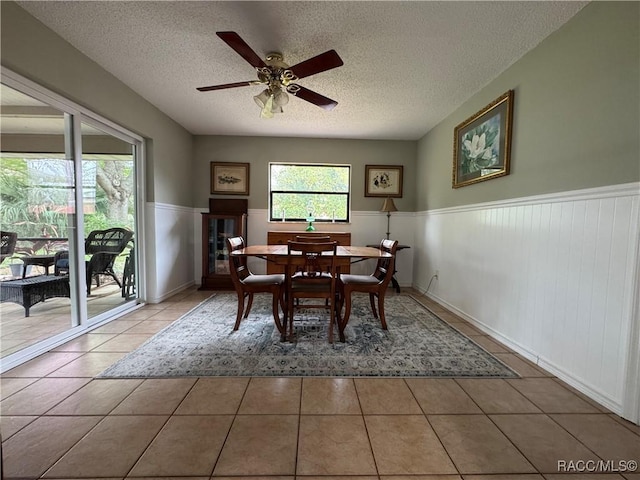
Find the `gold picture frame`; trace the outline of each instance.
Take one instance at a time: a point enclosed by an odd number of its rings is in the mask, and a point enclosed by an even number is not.
[[[510,161],[514,91],[510,90],[454,128],[454,147],[452,187],[456,188],[508,175],[510,171]]]
[[[403,195],[403,166],[399,165],[365,165],[365,197],[388,197],[401,198]]]
[[[250,163],[226,162],[211,162],[211,194],[244,195],[249,195],[249,179]]]

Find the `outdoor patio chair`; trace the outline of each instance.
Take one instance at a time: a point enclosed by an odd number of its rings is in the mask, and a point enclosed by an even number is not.
[[[338,265],[336,259],[337,242],[321,242],[317,243],[288,241],[288,250],[286,274],[287,278],[287,298],[288,302],[287,309],[290,335],[293,333],[294,315],[295,311],[300,309],[317,308],[329,309],[330,316],[329,327],[329,342],[333,343],[333,332],[334,324],[340,327],[339,318],[337,314],[337,298],[336,279],[338,271]],[[300,299],[325,299],[323,303],[296,302]],[[344,341],[343,330],[339,328],[340,341]]]
[[[344,316],[342,318],[341,328],[343,331],[349,320],[351,309],[351,297],[353,292],[363,292],[369,294],[371,307],[374,318],[378,319],[378,314],[383,329],[387,330],[384,308],[384,300],[386,291],[394,272],[395,258],[398,242],[394,240],[383,239],[380,244],[379,248],[383,251],[391,254],[391,257],[379,258],[374,272],[370,275],[355,275],[349,274],[341,275],[338,282],[340,294],[340,301],[339,310],[341,313],[343,304],[346,304]],[[378,307],[376,312],[376,297]]]
[[[18,235],[16,232],[0,231],[0,264],[7,258],[11,257],[14,253]]]
[[[281,334],[281,337],[284,341],[286,324],[281,323],[278,306],[279,304],[285,312],[284,296],[284,288],[285,278],[284,274],[274,274],[264,275],[252,273],[247,264],[247,256],[231,255],[232,252],[243,249],[246,245],[242,236],[226,238],[229,255],[230,275],[238,297],[238,303],[236,319],[233,331],[238,330],[242,319],[247,318],[252,306],[254,293],[270,293],[272,297],[272,312],[276,326]],[[248,297],[247,303],[245,308],[245,301]]]
[[[116,282],[119,288],[122,289],[122,284],[114,270],[114,264],[116,259],[125,249],[133,237],[133,232],[123,228],[116,227],[108,229],[91,231],[85,241],[85,255],[91,255],[90,259],[86,261],[86,273],[87,295],[91,294],[92,281],[95,277],[96,287],[100,287],[100,275],[107,275],[113,278]],[[57,276],[63,274],[68,274],[69,268],[69,262],[68,251],[60,251],[56,253],[54,261],[54,274]]]

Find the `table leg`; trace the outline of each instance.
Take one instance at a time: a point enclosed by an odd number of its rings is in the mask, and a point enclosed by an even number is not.
[[[392,285],[395,289],[397,293],[400,293],[400,289],[399,284],[395,278],[396,277],[392,277],[391,281],[392,283]]]

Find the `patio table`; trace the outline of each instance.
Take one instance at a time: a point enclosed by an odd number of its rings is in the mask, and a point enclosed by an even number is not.
[[[70,297],[69,276],[64,276],[43,275],[14,280],[0,282],[0,302],[11,302],[19,304],[23,306],[25,310],[25,317],[29,317],[31,307],[37,303],[44,302],[46,298],[61,297]]]

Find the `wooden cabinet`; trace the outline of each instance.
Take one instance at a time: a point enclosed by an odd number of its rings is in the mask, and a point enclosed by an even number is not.
[[[330,236],[331,241],[337,241],[339,245],[347,246],[351,245],[351,234],[348,232],[319,232],[317,231],[309,232],[302,230],[304,231],[271,231],[267,232],[267,243],[271,245],[286,245],[289,240],[295,240],[295,236]],[[272,262],[267,262],[267,274],[278,273],[284,273],[284,265],[278,265]],[[343,273],[349,273],[348,267],[343,267],[341,271]]]
[[[226,238],[242,235],[246,239],[247,199],[235,199],[231,200],[219,199],[210,199],[209,212],[202,214],[202,245],[203,249],[201,290],[234,289],[229,272],[229,259]]]

